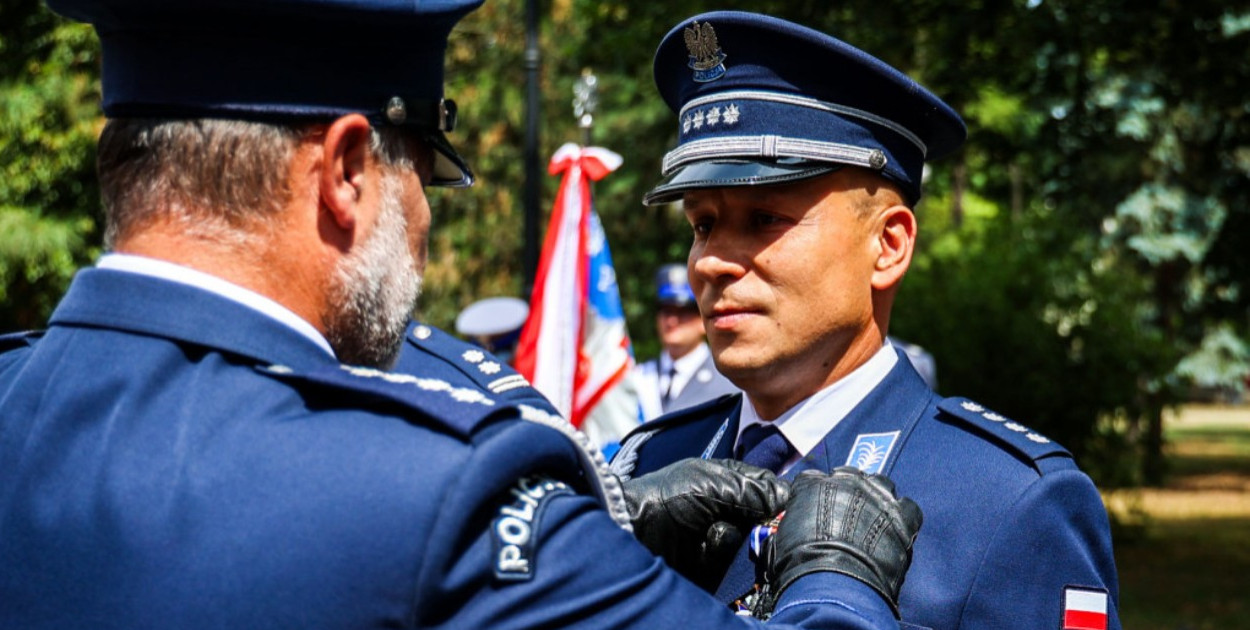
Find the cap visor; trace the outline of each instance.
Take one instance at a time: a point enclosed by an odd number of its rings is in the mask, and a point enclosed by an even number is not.
[[[803,160],[769,160],[765,161],[743,160],[715,160],[695,163],[680,167],[663,182],[644,195],[643,204],[649,206],[672,202],[680,198],[683,193],[690,190],[745,186],[763,186],[789,183],[827,174],[842,168],[841,164]]]
[[[468,187],[473,184],[475,177],[468,165],[455,150],[442,132],[438,131],[426,134],[425,139],[433,148],[435,152],[435,159],[432,179],[430,185],[435,186],[459,188]]]

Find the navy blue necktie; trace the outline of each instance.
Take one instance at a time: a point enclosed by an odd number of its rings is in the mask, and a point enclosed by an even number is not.
[[[735,449],[735,458],[752,465],[767,469],[775,473],[779,473],[783,465],[795,452],[776,427],[771,423],[753,425],[744,430]],[[750,592],[753,585],[756,581],[756,573],[753,560],[749,552],[750,545],[744,543],[715,593],[715,597],[723,603],[728,604]]]
[[[754,424],[745,430],[740,438],[736,453],[737,458],[746,463],[778,473],[787,460],[793,455],[794,451],[776,427],[770,424]]]
[[[673,397],[673,388],[676,375],[676,368],[675,363],[671,365],[667,375],[668,379],[665,391],[662,397],[662,409],[666,414]]]

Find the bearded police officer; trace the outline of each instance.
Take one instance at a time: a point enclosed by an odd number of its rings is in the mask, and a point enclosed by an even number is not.
[[[54,10],[94,24],[102,40],[105,125],[98,148],[109,254],[77,276],[44,332],[0,339],[0,628],[317,628],[723,627],[748,626],[666,565],[696,579],[722,569],[724,542],[785,507],[788,516],[763,550],[776,599],[774,624],[869,629],[896,626],[893,607],[921,518],[913,502],[896,499],[887,480],[848,471],[804,478],[790,491],[765,470],[693,460],[620,484],[566,422],[535,406],[494,396],[442,361],[415,361],[409,374],[386,371],[399,352],[424,265],[430,217],[424,186],[467,186],[473,178],[443,134],[454,126],[455,106],[442,96],[443,55],[449,30],[479,0],[212,0],[190,3],[155,0],[53,0]]]
[[[1064,448],[1024,425],[964,398],[940,398],[921,380],[904,354],[886,340],[891,307],[914,250],[923,163],[955,151],[967,134],[959,116],[937,97],[885,63],[831,36],[768,16],[720,11],[694,17],[676,26],[660,44],[653,63],[658,88],[679,119],[678,144],[663,160],[665,179],[644,198],[651,204],[679,201],[695,233],[687,265],[717,368],[746,393],[645,424],[625,440],[613,463],[621,474],[646,473],[685,457],[737,457],[791,477],[802,471],[848,465],[886,474],[924,509],[925,523],[899,604],[906,628],[1116,628],[1117,583],[1107,517],[1098,492]],[[727,604],[751,589],[756,575],[745,552],[715,589]]]

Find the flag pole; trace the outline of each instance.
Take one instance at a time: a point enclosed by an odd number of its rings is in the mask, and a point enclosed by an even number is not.
[[[526,72],[527,104],[526,113],[526,136],[524,149],[525,181],[523,200],[524,220],[524,278],[523,295],[530,295],[533,289],[539,260],[541,210],[539,209],[542,172],[539,150],[540,88],[539,73],[541,57],[539,42],[539,0],[525,0],[526,20],[526,45],[524,57]]]
[[[589,68],[584,68],[581,76],[575,83],[573,89],[574,93],[573,108],[581,133],[582,146],[587,147],[591,145],[594,120],[594,114],[598,104],[598,95],[597,78]]]

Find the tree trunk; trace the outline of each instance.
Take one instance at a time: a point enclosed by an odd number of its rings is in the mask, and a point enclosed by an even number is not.
[[[1146,427],[1143,443],[1142,478],[1144,486],[1157,487],[1162,486],[1166,478],[1167,468],[1163,452],[1164,439],[1163,432],[1163,404],[1160,395],[1155,392],[1147,396]]]

